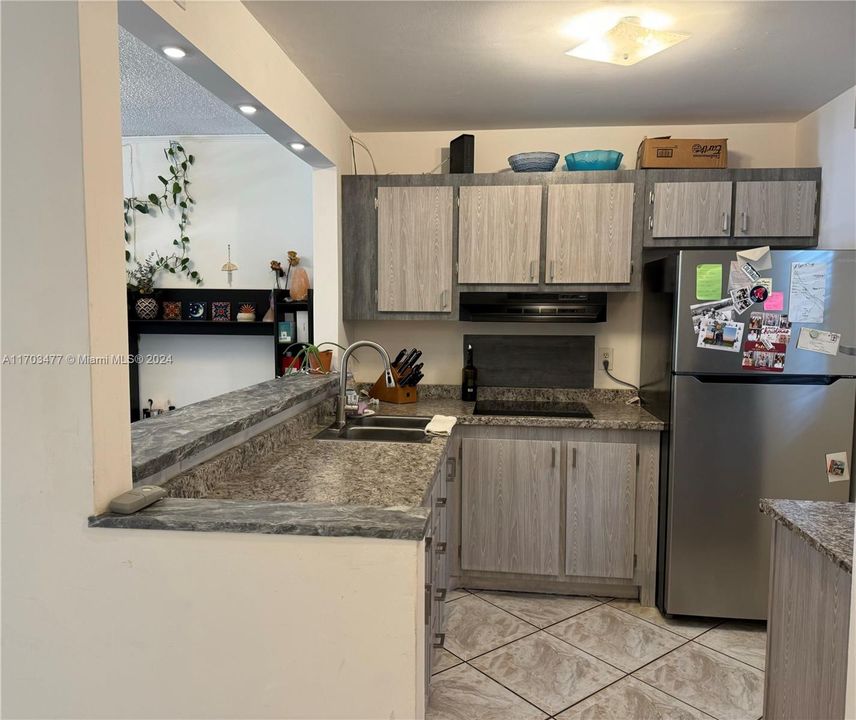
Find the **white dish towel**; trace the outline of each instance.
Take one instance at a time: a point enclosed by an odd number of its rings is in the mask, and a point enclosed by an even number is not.
[[[457,420],[454,416],[435,415],[428,424],[425,429],[426,433],[437,435],[449,435]]]

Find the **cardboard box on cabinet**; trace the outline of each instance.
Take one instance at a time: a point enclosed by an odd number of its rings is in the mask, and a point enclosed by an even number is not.
[[[637,152],[637,168],[677,168],[710,169],[727,167],[727,139],[677,139],[669,137],[660,138],[644,138]]]

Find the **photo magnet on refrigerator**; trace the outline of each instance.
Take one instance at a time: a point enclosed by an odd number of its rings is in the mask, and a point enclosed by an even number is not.
[[[846,451],[826,454],[826,469],[828,482],[838,482],[849,481],[850,477],[850,473],[847,455]]]

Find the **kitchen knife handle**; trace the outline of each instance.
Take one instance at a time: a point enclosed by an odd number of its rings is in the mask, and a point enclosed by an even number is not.
[[[748,232],[748,216],[746,212],[742,210],[741,215],[741,229],[743,233]]]
[[[534,280],[535,276],[535,260],[531,260],[533,261],[530,261],[530,269],[529,275],[531,280]]]

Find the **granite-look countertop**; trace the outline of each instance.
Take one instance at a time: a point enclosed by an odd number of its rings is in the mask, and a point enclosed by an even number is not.
[[[430,509],[421,507],[370,507],[355,505],[343,506],[244,500],[223,500],[176,498],[167,498],[132,515],[122,515],[109,513],[90,518],[89,527],[276,534],[287,534],[348,537],[353,536],[409,540],[421,540],[424,535]]]
[[[160,416],[132,423],[131,428],[132,450],[132,477],[134,482],[152,475],[172,465],[291,407],[320,394],[333,393],[338,386],[338,376],[317,376],[305,374],[295,374],[267,381],[186,406]]]
[[[552,417],[473,415],[474,403],[439,397],[430,397],[420,400],[416,403],[399,405],[388,403],[381,403],[378,414],[393,415],[446,415],[456,417],[459,424],[466,425],[514,426],[632,430],[663,431],[664,423],[637,405],[627,405],[624,399],[610,401],[602,393],[593,399],[573,397],[585,404],[592,414],[594,418],[572,418]]]
[[[255,460],[236,471],[222,476],[207,489],[205,497],[210,499],[261,500],[301,503],[321,503],[337,506],[370,506],[380,508],[420,505],[433,478],[447,443],[448,437],[433,437],[429,442],[413,443],[317,440],[313,437],[332,423],[331,417],[325,421],[308,426],[303,436]]]
[[[420,507],[449,439],[437,436],[424,443],[405,443],[317,440],[313,437],[332,422],[329,403],[321,404],[165,482],[171,496],[134,515],[124,516],[109,513],[89,519],[92,527],[102,527],[349,536],[422,539],[429,510]],[[307,399],[330,395],[337,387],[337,378],[300,375],[261,383],[134,425],[134,476],[145,477]],[[625,404],[630,395],[620,391],[489,388],[479,392],[480,396],[500,399],[577,400],[585,403],[594,415],[592,419],[472,415],[474,403],[456,400],[456,386],[426,386],[418,403],[400,405],[381,403],[379,414],[418,416],[453,415],[461,425],[503,425],[660,431],[664,424],[637,406]]]
[[[854,543],[854,513],[856,513],[856,504],[841,502],[772,499],[762,499],[760,503],[761,511],[802,537],[811,545],[847,572],[852,573],[852,562]]]

